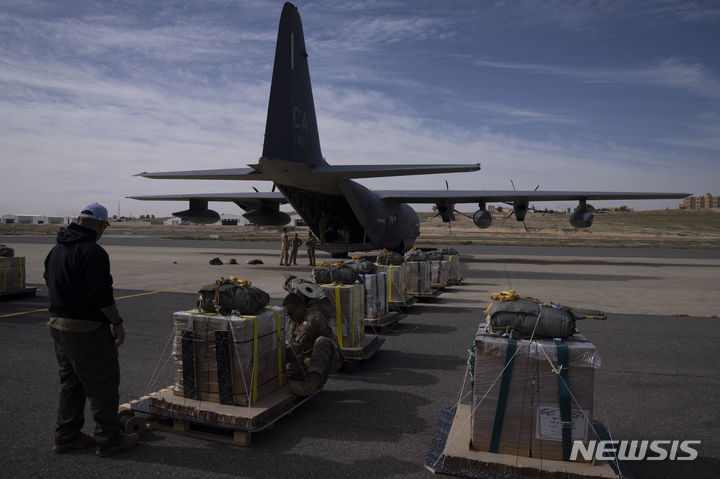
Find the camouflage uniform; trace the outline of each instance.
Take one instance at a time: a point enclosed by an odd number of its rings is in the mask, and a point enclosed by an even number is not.
[[[296,233],[295,236],[289,241],[290,245],[290,255],[288,263],[289,264],[297,265],[297,255],[298,249],[302,244],[302,242]]]
[[[342,365],[344,358],[338,344],[333,331],[329,326],[326,319],[327,315],[323,307],[318,304],[306,306],[302,324],[290,320],[290,338],[286,344],[288,362],[286,372],[291,388],[295,393],[298,389],[304,395],[312,394],[317,387],[312,387],[313,391],[305,391],[303,387],[310,373],[317,373],[322,379],[323,384],[327,379],[328,375],[338,370]]]
[[[289,265],[289,251],[290,241],[288,235],[285,230],[281,235],[281,248],[280,265]]]
[[[316,239],[312,232],[308,232],[308,237],[306,241],[306,245],[309,262],[309,265],[315,266],[316,262],[315,257],[315,249]]]

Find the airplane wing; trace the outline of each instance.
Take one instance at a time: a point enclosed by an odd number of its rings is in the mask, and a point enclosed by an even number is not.
[[[597,192],[575,191],[532,191],[498,190],[439,190],[435,191],[419,190],[402,191],[394,190],[372,190],[382,198],[395,200],[399,202],[410,203],[434,203],[449,202],[454,204],[459,203],[501,202],[516,203],[527,203],[533,201],[601,200],[617,200],[621,199],[632,200],[655,199],[678,199],[691,195],[687,193],[647,192]]]
[[[288,203],[287,199],[279,192],[249,192],[247,193],[222,193],[200,194],[168,195],[132,196],[127,198],[148,201],[201,201],[232,202],[238,205],[244,210],[248,211],[260,207],[269,203],[274,204],[284,204]]]

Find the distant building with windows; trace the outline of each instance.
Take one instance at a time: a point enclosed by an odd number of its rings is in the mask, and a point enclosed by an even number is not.
[[[682,199],[680,205],[680,209],[693,209],[716,208],[720,208],[720,196],[714,196],[709,193],[704,194],[706,195],[698,196],[690,196]]]

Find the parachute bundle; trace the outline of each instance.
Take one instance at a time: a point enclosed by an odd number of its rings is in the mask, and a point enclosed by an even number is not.
[[[403,255],[399,253],[393,252],[385,249],[382,254],[378,255],[376,261],[377,265],[400,265],[404,263],[405,259]]]
[[[525,298],[518,295],[514,289],[490,295],[492,302],[485,312],[488,332],[496,334],[507,334],[512,337],[523,338],[565,338],[575,334],[575,316],[564,307],[532,298]]]
[[[335,263],[331,264],[323,263],[312,270],[312,278],[314,282],[321,285],[324,284],[353,284],[360,280],[357,272],[353,269],[341,263]]]
[[[229,315],[235,313],[241,315],[252,315],[263,309],[270,301],[269,295],[261,289],[251,286],[250,282],[230,276],[228,279],[221,277],[214,283],[204,286],[199,290],[198,309],[202,312]]]
[[[376,265],[372,262],[366,259],[358,258],[354,258],[343,262],[344,266],[349,267],[359,274],[372,274],[376,273],[377,269]]]

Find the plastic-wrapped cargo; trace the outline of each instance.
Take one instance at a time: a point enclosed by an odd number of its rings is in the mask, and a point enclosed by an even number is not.
[[[364,286],[360,282],[350,285],[334,285],[330,284],[320,285],[325,296],[330,300],[334,314],[330,319],[330,325],[337,335],[338,342],[341,348],[346,347],[355,347],[364,337]]]
[[[286,320],[283,308],[270,307],[253,316],[225,316],[200,312],[195,310],[174,313],[174,338],[172,355],[174,360],[174,384],[173,391],[175,395],[199,400],[247,406],[266,396],[285,382],[285,364],[284,331]]]
[[[0,276],[0,290],[7,291],[21,289],[25,288],[26,273],[25,268],[25,257],[10,257],[2,256],[0,259],[0,263],[2,266],[2,273]]]
[[[365,318],[378,319],[388,314],[388,273],[382,272],[374,274],[361,274],[360,277],[364,284],[365,296],[364,294],[365,312]]]
[[[587,444],[589,440],[596,439],[592,430],[594,379],[595,369],[600,367],[600,358],[593,344],[578,332],[565,340],[516,340],[505,336],[486,333],[482,325],[476,336],[473,351],[474,357],[471,361],[473,382],[472,390],[471,449],[552,460],[568,460],[573,441],[580,440]]]
[[[449,284],[449,269],[450,265],[449,261],[443,260],[430,260],[431,274],[431,284],[436,287],[443,287]]]
[[[452,255],[448,254],[445,254],[445,258],[449,263],[449,270],[448,274],[450,283],[458,284],[462,282],[462,277],[460,265],[460,255],[456,254]]]
[[[431,284],[432,286],[431,266],[429,261],[425,260],[426,261],[408,261],[406,264],[407,273],[406,286],[406,290],[408,294],[430,294],[432,291]]]
[[[387,272],[388,278],[387,299],[389,304],[394,303],[399,303],[404,304],[407,298],[406,294],[407,272],[406,265],[403,263],[398,265],[388,264],[377,264],[378,270],[380,272]]]

